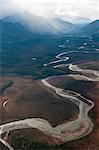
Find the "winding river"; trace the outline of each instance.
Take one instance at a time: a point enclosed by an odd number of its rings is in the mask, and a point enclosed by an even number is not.
[[[49,135],[52,136],[56,144],[60,144],[66,142],[71,141],[82,138],[83,137],[89,134],[93,129],[94,124],[93,123],[91,119],[88,115],[88,112],[94,107],[94,103],[92,101],[85,98],[78,93],[71,91],[62,89],[54,86],[49,83],[49,79],[54,77],[50,77],[46,78],[41,80],[41,81],[44,86],[51,90],[64,99],[66,99],[66,98],[71,101],[77,105],[79,109],[79,113],[77,119],[76,119],[72,121],[60,124],[55,127],[52,127],[50,123],[46,120],[41,118],[33,118],[16,121],[0,125],[0,141],[10,150],[14,150],[14,148],[2,138],[2,134],[14,130],[28,128],[34,128],[38,129],[44,133],[45,135]],[[99,79],[99,72],[94,70],[90,70],[86,69],[87,70],[81,69],[76,65],[70,64],[68,68],[73,71],[87,73],[91,73],[95,74],[96,78],[96,79],[91,78],[84,75],[78,75],[80,74],[72,75],[73,74],[68,75],[78,80],[89,80],[94,81]],[[56,56],[57,59],[59,59],[59,62],[66,61],[70,58],[67,56],[64,57],[63,55],[68,53],[66,52],[65,52]],[[54,64],[58,62],[56,61],[55,62],[51,62],[48,64]],[[69,53],[71,53],[71,52],[67,52]],[[47,66],[46,64],[45,66]],[[84,102],[83,100],[84,98]]]

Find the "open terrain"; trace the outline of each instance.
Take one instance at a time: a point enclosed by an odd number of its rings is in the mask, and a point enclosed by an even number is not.
[[[0,51],[1,55],[1,68],[0,91],[0,109],[1,115],[0,126],[1,142],[4,143],[3,148],[11,146],[16,150],[17,149],[25,150],[26,149],[32,150],[33,148],[38,149],[52,149],[81,150],[98,150],[99,146],[98,144],[99,138],[99,112],[98,108],[99,104],[98,100],[99,96],[99,79],[98,75],[99,69],[99,49],[98,51],[99,43],[95,37],[88,36],[84,35],[78,35],[69,34],[61,36],[48,35],[40,36],[36,35],[28,40],[10,43],[3,44],[2,46],[3,52]],[[35,123],[37,124],[35,128]],[[31,120],[33,121],[31,124]],[[13,129],[12,131],[11,126]]]
[[[77,115],[78,111],[78,109],[76,105],[71,103],[68,99],[66,100],[62,100],[62,98],[58,96],[53,93],[50,93],[50,91],[44,87],[40,81],[34,81],[30,78],[11,77],[4,77],[4,78],[0,80],[4,83],[2,84],[6,84],[7,81],[11,80],[13,81],[13,85],[5,90],[1,96],[0,100],[0,104],[1,108],[0,107],[2,117],[1,122],[1,124],[17,120],[34,117],[39,117],[47,119],[50,123],[54,126],[61,123],[61,122],[70,120],[74,119]]]
[[[74,120],[76,116],[74,115],[77,114],[78,116],[78,111],[76,105],[73,104],[76,104],[71,102],[73,101],[68,101],[68,99],[64,100],[60,97],[48,89],[45,89],[41,82],[38,80],[39,81],[34,81],[29,77],[25,78],[11,77],[3,77],[1,81],[2,84],[5,84],[9,78],[11,78],[14,84],[3,92],[1,99],[3,100],[1,106],[1,110],[5,109],[4,110],[6,111],[3,111],[4,117],[3,115],[4,122],[2,122],[3,124],[6,120],[6,123],[10,121],[14,121],[20,119],[24,119],[30,117],[30,118],[34,117],[35,118],[40,117],[45,119],[49,121],[52,125],[56,126],[58,124],[53,124],[57,120],[55,114],[57,114],[59,119],[59,115],[61,113],[56,107],[56,110],[54,105],[54,108],[55,112],[51,111],[52,112],[48,111],[48,105],[49,105],[50,108],[51,103],[51,110],[53,101],[56,106],[57,104],[55,100],[55,99],[59,98],[57,101],[61,103],[66,102],[63,104],[65,106],[64,110],[66,110],[63,112],[63,105],[62,108],[62,112],[67,116],[69,117],[63,119],[62,118],[62,113],[60,119],[61,118],[62,120],[58,121],[59,124],[64,123],[66,123],[66,119],[69,123],[69,121]],[[86,98],[89,99],[94,102],[95,105],[93,110],[91,111],[89,115],[93,120],[94,124],[95,124],[93,132],[83,140],[83,139],[76,142],[72,142],[70,147],[68,144],[71,144],[69,143],[65,144],[64,147],[71,149],[74,147],[77,149],[81,148],[80,147],[80,143],[84,143],[82,149],[86,149],[94,147],[98,148],[98,137],[99,139],[98,130],[99,120],[98,115],[99,117],[98,104],[98,90],[99,85],[98,81],[91,81],[92,77],[88,76],[88,72],[86,76],[85,75],[85,71],[83,76],[83,72],[78,79],[76,79],[76,75],[68,75],[53,77],[49,78],[49,83],[54,86],[60,88],[67,90],[70,90],[71,92],[70,94],[74,94],[72,92],[76,92],[79,93]],[[11,142],[11,138],[15,135],[24,140],[24,138],[24,137],[28,140],[31,136],[34,142],[40,141],[38,142],[45,143],[53,144],[57,143],[54,141],[61,142],[60,139],[55,138],[54,140],[51,135],[46,136],[41,132],[37,130],[31,130],[27,128],[28,129],[16,131],[9,133],[10,140],[8,137],[9,142]],[[12,109],[14,113],[14,109],[18,107],[19,113],[17,113],[17,115],[10,116],[10,110],[12,113]],[[95,136],[95,142],[92,142],[92,145],[86,145],[84,141],[86,140],[90,142],[91,142],[93,136]],[[42,109],[41,96],[44,96],[43,103],[45,104],[46,102],[50,104],[46,105],[43,105],[43,111]],[[33,110],[33,105],[31,104],[35,104],[36,101],[37,103],[37,114],[36,114],[35,110],[35,106]],[[11,97],[15,97],[10,104],[11,99],[7,99],[8,94],[10,98]],[[85,99],[81,98],[80,99],[81,101],[85,103],[86,101]],[[36,133],[37,137],[33,138],[32,136]],[[32,134],[30,134],[26,132],[30,130]],[[70,117],[68,114],[68,112],[72,114]],[[24,136],[25,137],[20,136],[21,132]],[[16,94],[21,93],[18,95],[14,95],[14,91]],[[54,96],[54,99],[50,98],[50,97]],[[50,121],[49,115],[50,113],[51,120]],[[53,93],[50,96],[49,92]],[[95,92],[91,92],[94,90],[95,88]],[[65,114],[65,111],[67,111],[67,114]],[[89,77],[90,81],[86,81],[88,80]],[[39,107],[38,102],[38,100],[40,105]],[[27,86],[27,82],[28,84],[30,86]],[[23,102],[25,102],[25,103],[23,106]],[[5,117],[7,114],[9,116]],[[67,107],[68,108],[70,109],[68,111]],[[43,115],[42,111],[43,112],[45,113]],[[59,107],[60,109],[60,105],[59,103]],[[29,106],[29,110],[28,112],[28,108]],[[46,109],[47,107],[47,111],[46,113]],[[55,119],[51,118],[55,117]],[[30,102],[31,106],[29,104]],[[26,103],[27,106],[25,106]],[[71,106],[68,105],[72,104],[71,105]],[[90,75],[90,70],[89,73]],[[94,76],[93,79],[95,78]],[[39,85],[39,90],[38,88]],[[89,101],[88,104],[89,106]],[[38,112],[39,109],[39,114]],[[59,113],[58,115],[57,112]],[[24,116],[25,113],[25,118]],[[7,121],[6,118],[8,119]],[[97,132],[97,137],[96,135]]]
[[[79,149],[83,150],[84,149],[90,149],[94,150],[94,149],[98,150],[99,148],[99,142],[98,144],[99,138],[99,106],[99,78],[98,81],[87,81],[86,78],[81,77],[81,74],[80,76],[70,75],[72,76],[66,75],[58,77],[54,77],[50,79],[50,83],[54,85],[59,87],[60,88],[64,88],[66,90],[70,90],[81,94],[81,95],[94,102],[95,106],[94,107],[89,113],[89,115],[92,119],[94,123],[94,128],[91,134],[88,136],[80,140],[76,141],[70,143],[70,142],[66,144],[67,147],[77,149],[77,150]],[[94,62],[92,63],[88,62],[80,65],[78,65],[82,68],[85,69],[91,69],[95,68],[92,66],[95,64],[96,68],[97,67],[98,72],[99,71],[98,62]],[[82,73],[82,75],[85,75],[90,78],[91,77],[95,78],[92,74],[91,76],[88,74]],[[93,139],[94,136],[94,141]],[[82,148],[81,146],[82,144]]]

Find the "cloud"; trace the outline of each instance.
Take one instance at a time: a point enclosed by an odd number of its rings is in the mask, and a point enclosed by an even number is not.
[[[98,9],[99,5],[99,1],[97,0],[78,0],[80,1],[76,0],[71,0],[69,1],[67,0],[65,4],[64,2],[64,5],[62,5],[56,9],[55,13],[59,16],[63,17],[64,18],[81,18],[85,19],[83,18],[88,18],[93,20],[99,18],[99,7]]]
[[[13,1],[14,0],[0,0],[0,18],[1,18],[6,15],[9,15],[18,10],[19,10],[18,4],[17,6],[16,6]]]
[[[62,1],[56,0],[0,0],[0,13],[3,14],[4,12],[11,13],[16,10],[20,11],[24,10],[27,11],[32,14],[41,16],[49,18],[55,17],[59,17],[67,20],[72,22],[76,20],[76,21],[81,22],[81,18],[83,18],[82,21],[86,20],[94,20],[99,18],[99,0],[60,0]]]

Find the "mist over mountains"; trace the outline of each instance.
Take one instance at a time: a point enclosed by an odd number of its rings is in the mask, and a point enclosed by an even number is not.
[[[57,35],[72,34],[76,34],[78,33],[88,35],[90,34],[91,35],[99,34],[99,20],[97,20],[83,27],[81,26],[75,25],[69,22],[65,21],[62,20],[58,18],[50,19],[45,19],[42,17],[32,15],[28,13],[23,15],[18,13],[14,14],[10,16],[7,16],[1,19],[0,22],[1,33],[0,34],[2,35],[1,38],[1,42],[4,43],[8,43],[16,41],[21,41],[28,40],[35,36],[36,37],[39,35]]]
[[[21,14],[14,14],[10,16],[5,17],[2,19],[0,20],[3,22],[9,22],[15,24],[13,23],[17,23],[21,24],[21,25],[29,30],[34,33],[45,34],[43,33],[48,34],[54,34],[63,33],[74,32],[72,31],[76,30],[76,26],[73,24],[69,22],[64,21],[58,18],[52,19],[45,19],[42,17],[37,16],[29,14],[30,13],[27,13],[23,15]]]

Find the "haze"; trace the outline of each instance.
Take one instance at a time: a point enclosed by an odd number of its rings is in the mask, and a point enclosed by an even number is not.
[[[5,14],[9,15],[13,13],[15,11],[20,11],[22,12],[27,11],[32,14],[35,15],[42,16],[46,18],[53,18],[58,17],[65,20],[75,23],[83,23],[95,20],[99,18],[99,0],[60,0],[62,1],[56,0],[21,0],[0,0],[0,17],[4,16]]]

